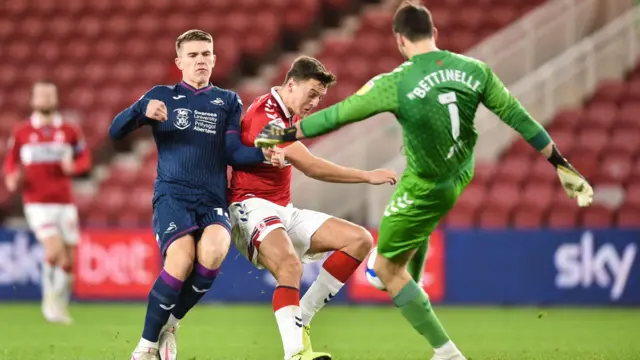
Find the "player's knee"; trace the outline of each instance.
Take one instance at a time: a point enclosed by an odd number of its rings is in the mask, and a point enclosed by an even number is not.
[[[276,267],[273,271],[276,278],[280,284],[285,284],[292,281],[294,282],[298,282],[302,276],[303,270],[303,266],[301,262],[295,254],[288,254],[280,259]]]
[[[360,258],[364,258],[371,250],[373,246],[373,238],[370,232],[362,227],[358,226],[354,226],[354,228],[351,232],[351,242],[353,250],[353,255]]]
[[[219,227],[217,228],[214,227],[205,229],[205,231],[197,246],[197,258],[199,263],[208,268],[213,269],[220,267],[229,250],[230,242],[230,237],[226,229]]]
[[[218,244],[211,246],[198,246],[197,258],[199,263],[206,267],[210,269],[214,269],[220,267],[228,251],[228,245],[224,246],[220,244]]]
[[[165,255],[164,268],[173,275],[181,279],[185,279],[188,275],[193,267],[196,251],[194,242],[191,235],[187,235],[175,240],[168,248]]]

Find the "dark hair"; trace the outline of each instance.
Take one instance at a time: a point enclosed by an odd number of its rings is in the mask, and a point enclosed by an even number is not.
[[[301,56],[296,58],[286,76],[284,82],[285,84],[292,78],[298,81],[312,79],[318,80],[321,83],[326,87],[329,87],[335,84],[336,80],[336,76],[325,68],[320,61],[312,57],[306,56]]]
[[[204,31],[196,29],[192,29],[187,31],[179,36],[176,40],[176,51],[178,55],[182,46],[182,44],[187,42],[194,41],[205,41],[213,44],[213,39],[212,35]]]
[[[434,28],[432,16],[429,10],[424,6],[413,1],[406,1],[401,4],[395,14],[393,22],[393,32],[401,35],[405,37],[410,41],[413,42],[433,37],[434,33]]]

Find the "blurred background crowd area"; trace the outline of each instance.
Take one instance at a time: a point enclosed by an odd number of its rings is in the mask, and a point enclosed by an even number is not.
[[[320,107],[327,107],[350,95],[375,74],[390,71],[404,60],[398,53],[390,25],[399,0],[64,0],[5,0],[0,3],[0,154],[5,156],[7,140],[13,127],[28,117],[29,89],[35,80],[49,78],[58,85],[63,116],[81,127],[96,162],[92,172],[76,181],[75,196],[84,226],[149,226],[157,154],[147,128],[116,144],[107,137],[112,118],[156,84],[171,84],[181,80],[174,62],[176,36],[195,27],[214,35],[217,60],[212,79],[213,84],[238,91],[247,107],[255,98],[281,82],[293,58],[302,53],[319,58],[338,78],[338,84],[330,90]],[[637,12],[631,0],[424,0],[439,30],[438,47],[467,54],[489,63],[536,118],[546,125],[563,152],[597,187],[596,206],[581,211],[561,193],[552,168],[521,140],[503,130],[483,108],[478,114],[479,141],[476,178],[443,224],[452,227],[597,227],[640,226],[640,71],[636,67],[638,55]],[[399,127],[386,115],[307,143],[315,153],[339,163],[363,168],[386,167],[403,168]],[[361,186],[316,184],[294,174],[294,202],[375,227],[391,190]],[[0,217],[7,225],[22,222],[20,198],[7,193],[3,185],[0,189]],[[363,131],[362,125],[373,129],[377,120],[381,133]]]

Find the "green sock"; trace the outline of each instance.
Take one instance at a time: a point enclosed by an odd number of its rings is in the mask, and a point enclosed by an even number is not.
[[[428,297],[415,281],[411,280],[393,299],[395,305],[400,309],[402,314],[420,334],[426,338],[433,348],[439,348],[450,340],[446,332],[431,307]]]

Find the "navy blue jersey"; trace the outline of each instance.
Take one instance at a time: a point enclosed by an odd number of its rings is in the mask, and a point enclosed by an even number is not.
[[[156,197],[160,194],[187,195],[200,195],[207,199],[207,203],[223,206],[227,204],[227,165],[259,163],[263,161],[264,157],[260,149],[245,146],[241,144],[239,132],[242,103],[238,95],[234,92],[210,85],[204,88],[196,89],[184,82],[171,86],[155,86],[135,103],[115,117],[109,131],[112,138],[117,139],[144,125],[151,125],[158,152],[157,178],[155,184]],[[151,99],[163,101],[168,111],[168,121],[162,122],[145,117],[147,105]]]

